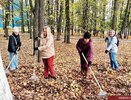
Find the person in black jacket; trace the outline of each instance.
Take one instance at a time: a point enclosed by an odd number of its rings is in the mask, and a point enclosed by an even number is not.
[[[16,27],[15,26],[12,34],[12,35],[9,36],[8,48],[9,56],[11,62],[10,66],[10,70],[14,70],[18,68],[18,58],[17,51],[21,50],[20,49],[21,43],[19,33],[19,29]]]

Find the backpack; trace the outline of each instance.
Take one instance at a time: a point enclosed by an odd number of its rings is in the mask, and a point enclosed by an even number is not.
[[[117,44],[116,42],[117,48],[119,46],[119,42],[120,42],[118,38],[117,39]]]
[[[117,43],[114,43],[118,46],[117,47],[119,46],[119,42],[120,42],[118,38],[117,39]],[[111,40],[112,42],[112,37]]]

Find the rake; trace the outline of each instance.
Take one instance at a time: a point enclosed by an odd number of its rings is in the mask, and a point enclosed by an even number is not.
[[[89,67],[94,78],[100,90],[98,94],[98,97],[105,97],[107,95],[107,91],[106,93],[102,88],[95,75],[91,67]],[[88,62],[83,53],[82,54],[82,55],[88,65]]]
[[[36,75],[36,70],[35,72],[36,68],[36,63],[34,65],[33,72],[32,76],[29,78],[30,80],[35,81],[39,80],[37,76]],[[37,58],[35,54],[35,62],[36,62],[36,58]]]
[[[9,69],[10,65],[15,57],[17,55],[15,54],[14,54],[10,62],[5,71],[6,74],[9,74]]]

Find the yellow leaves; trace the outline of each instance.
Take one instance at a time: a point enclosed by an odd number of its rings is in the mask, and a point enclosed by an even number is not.
[[[77,99],[78,100],[96,100],[96,97],[99,92],[99,89],[89,70],[89,75],[87,78],[88,81],[86,83],[82,83],[80,79],[81,79],[80,66],[79,55],[75,47],[76,41],[78,40],[78,36],[73,39],[72,38],[72,43],[68,45],[59,41],[60,42],[55,41],[55,54],[56,52],[54,64],[56,70],[57,78],[56,80],[50,79],[44,79],[43,73],[44,69],[44,67],[41,62],[41,64],[36,63],[36,75],[38,76],[39,80],[40,81],[29,81],[30,76],[31,77],[33,70],[33,66],[35,62],[34,56],[32,56],[32,44],[31,40],[28,40],[28,35],[22,35],[22,41],[23,46],[22,46],[21,50],[23,50],[26,56],[27,60],[27,64],[25,64],[25,62],[24,55],[23,55],[20,50],[19,57],[19,69],[16,71],[9,74],[8,78],[11,89],[16,98],[20,100],[27,100],[25,99],[31,100],[35,99],[36,100],[41,100],[45,99],[50,100],[69,100],[69,99],[73,100]],[[118,62],[120,66],[118,71],[112,70],[109,61],[109,56],[106,54],[104,52],[106,45],[104,44],[102,40],[98,40],[93,38],[94,40],[94,59],[93,63],[92,68],[99,82],[104,90],[110,95],[118,95],[116,94],[124,95],[128,95],[129,91],[131,94],[130,82],[131,84],[131,63],[130,56],[131,58],[131,53],[129,52],[131,47],[126,44],[128,43],[122,42],[121,43],[117,56]],[[6,44],[6,45],[2,45],[2,53],[3,60],[5,65],[7,65],[9,60],[7,54],[7,52],[3,51],[3,50],[7,50],[7,41],[1,37],[0,38],[4,44]],[[124,48],[126,49],[121,49]]]
[[[23,82],[23,85],[26,86],[27,84],[27,82]]]
[[[87,100],[86,95],[82,95],[82,99],[85,100]]]
[[[129,93],[131,93],[131,87],[129,87]]]
[[[73,81],[70,86],[71,90],[71,91],[75,92],[79,91],[79,89],[78,84],[74,81]]]

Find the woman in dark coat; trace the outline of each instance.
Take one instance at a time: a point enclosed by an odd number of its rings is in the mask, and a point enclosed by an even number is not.
[[[19,29],[16,27],[15,26],[12,34],[12,35],[9,36],[8,48],[9,56],[11,62],[10,66],[10,70],[16,70],[14,69],[18,68],[18,56],[17,51],[21,50],[20,49],[21,43],[19,33]]]

